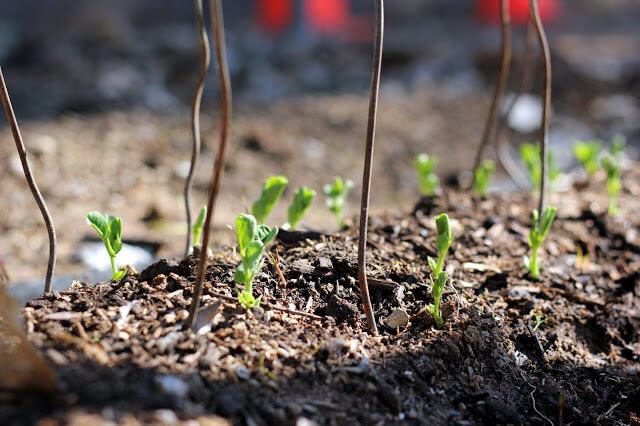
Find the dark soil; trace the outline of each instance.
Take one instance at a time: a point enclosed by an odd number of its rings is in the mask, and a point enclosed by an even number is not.
[[[195,258],[159,262],[118,282],[105,282],[92,286],[75,283],[73,289],[30,302],[24,311],[30,339],[54,366],[59,378],[59,391],[54,395],[0,393],[0,424],[56,424],[111,421],[123,424],[166,423],[190,419],[224,425],[223,417],[235,424],[303,424],[303,417],[321,424],[634,424],[640,415],[640,255],[639,172],[631,171],[624,176],[625,188],[620,197],[621,213],[616,219],[605,216],[606,198],[600,178],[580,191],[550,194],[549,203],[559,207],[558,218],[545,244],[541,280],[531,281],[522,265],[535,197],[528,193],[507,193],[480,198],[448,188],[442,197],[421,200],[412,213],[371,217],[368,265],[373,304],[381,336],[368,336],[360,306],[356,266],[356,228],[333,235],[285,233],[270,249],[284,275],[286,287],[270,262],[256,279],[255,291],[268,306],[248,312],[227,299],[216,305],[219,295],[234,296],[233,273],[238,258],[231,248],[214,254],[210,259],[198,331],[183,331],[194,280]],[[437,330],[423,308],[431,302],[427,256],[435,254],[434,216],[445,211],[452,219],[456,236],[445,266],[453,280],[444,293],[445,329]],[[409,324],[393,329],[387,326],[388,317],[399,308],[409,315]]]

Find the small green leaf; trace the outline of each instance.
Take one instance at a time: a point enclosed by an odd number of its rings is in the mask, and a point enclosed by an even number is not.
[[[428,263],[433,273],[435,270],[437,266],[435,259],[430,256],[428,256],[427,261],[428,259]]]
[[[343,208],[347,198],[348,194],[354,185],[352,181],[348,179],[343,181],[343,179],[335,176],[333,184],[327,184],[323,186],[323,192],[327,195],[326,204],[327,208],[335,215],[339,225],[342,225],[341,216]]]
[[[573,145],[573,151],[576,158],[582,165],[586,172],[590,175],[594,173],[598,170],[598,156],[601,150],[601,144],[595,141],[588,142],[578,142]]]
[[[541,223],[541,236],[543,240],[548,233],[554,220],[558,208],[552,207],[547,207],[544,212],[542,216]]]
[[[434,300],[434,304],[437,304],[440,300],[446,283],[448,278],[447,272],[441,271],[438,275],[433,284],[431,293]]]
[[[495,163],[489,159],[484,159],[480,164],[474,172],[474,190],[481,196],[485,194],[491,180],[495,171]]]
[[[434,173],[437,163],[437,158],[423,153],[415,156],[413,161],[414,169],[416,172],[418,179],[418,189],[422,195],[429,196],[434,194],[439,184],[439,177]]]
[[[112,281],[116,281],[120,280],[126,276],[127,270],[119,270],[113,275],[112,280]]]
[[[240,254],[243,256],[246,248],[253,239],[257,229],[256,219],[251,215],[242,214],[237,216],[236,221],[237,234]]]
[[[316,193],[313,189],[306,188],[305,186],[301,187],[295,192],[293,200],[288,210],[288,221],[291,228],[295,228],[296,225],[305,213],[310,206],[315,197]]]
[[[447,214],[443,213],[435,218],[437,231],[436,246],[440,252],[446,252],[450,245],[452,240],[450,223]]]
[[[196,245],[200,244],[200,237],[202,233],[202,229],[205,221],[207,211],[207,207],[203,206],[200,210],[198,215],[192,226],[193,245]]]
[[[109,230],[107,238],[112,249],[115,255],[122,249],[122,222],[121,218],[117,217],[113,217],[109,216]]]
[[[260,198],[253,204],[251,211],[259,223],[264,223],[272,209],[280,198],[285,188],[288,183],[288,179],[283,175],[276,176],[272,176],[265,181]]]
[[[261,239],[262,243],[266,246],[277,234],[279,231],[278,227],[275,227],[271,229],[270,232]]]
[[[100,213],[96,211],[92,211],[86,215],[86,219],[89,224],[97,231],[101,238],[105,236],[108,231],[108,222],[107,218]]]

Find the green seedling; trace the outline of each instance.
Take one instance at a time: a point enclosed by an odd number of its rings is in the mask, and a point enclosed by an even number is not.
[[[235,272],[234,281],[238,284],[244,284],[244,288],[240,287],[236,287],[239,302],[247,309],[257,306],[259,306],[261,297],[255,298],[252,293],[252,288],[253,280],[257,274],[262,269],[264,262],[263,255],[266,244],[272,240],[276,235],[278,231],[278,227],[270,228],[265,225],[258,225],[256,219],[251,215],[240,214],[236,219],[236,228],[239,250],[242,261]]]
[[[272,209],[278,201],[288,183],[288,179],[283,175],[269,177],[265,182],[260,197],[252,206],[251,212],[260,225],[264,223]]]
[[[601,148],[600,142],[595,141],[589,142],[578,142],[573,145],[573,151],[576,158],[582,165],[586,172],[590,175],[594,174],[599,169],[598,158]]]
[[[308,209],[316,195],[316,191],[312,189],[302,186],[295,192],[293,200],[288,209],[288,222],[282,227],[285,229],[291,229],[295,228],[297,224]]]
[[[484,159],[478,167],[474,172],[474,179],[473,186],[476,193],[481,196],[484,196],[489,185],[495,172],[495,162],[489,159]]]
[[[200,244],[200,239],[207,211],[207,207],[203,206],[200,211],[192,227],[193,245],[196,246]]]
[[[418,186],[420,193],[424,196],[429,196],[434,195],[439,184],[439,178],[434,172],[438,161],[436,157],[423,153],[414,156],[413,164],[418,178]]]
[[[530,180],[534,188],[539,188],[541,183],[541,173],[540,148],[538,144],[528,143],[524,143],[520,145],[520,156],[528,171]],[[561,170],[556,167],[554,161],[553,154],[550,150],[547,157],[548,161],[549,181],[552,185],[561,174]]]
[[[86,219],[89,224],[95,229],[104,244],[110,258],[113,275],[111,280],[121,280],[125,275],[127,270],[117,270],[115,262],[115,258],[117,254],[122,248],[122,223],[121,218],[108,215],[103,215],[98,212],[94,211],[87,214]]]
[[[349,179],[344,180],[340,177],[335,177],[333,184],[325,184],[323,187],[323,191],[327,196],[326,205],[329,210],[334,213],[337,222],[340,227],[343,228],[344,224],[342,213],[348,194],[355,184]]]
[[[537,331],[538,328],[543,324],[549,323],[548,322],[548,318],[546,317],[542,314],[536,314],[535,317],[535,321],[536,321],[533,331]]]
[[[533,225],[528,237],[528,243],[532,251],[531,257],[524,256],[524,264],[533,279],[538,279],[540,271],[540,268],[538,256],[538,251],[550,229],[555,217],[557,210],[555,207],[547,207],[542,216],[541,220],[539,220],[539,214],[537,210],[532,211],[532,219]]]
[[[622,190],[621,172],[621,168],[616,158],[609,155],[602,158],[601,164],[607,175],[606,185],[608,196],[608,214],[612,216],[616,215],[619,210],[617,203],[617,194]]]
[[[427,310],[433,317],[436,323],[437,327],[442,328],[444,324],[440,308],[440,302],[443,290],[446,284],[448,278],[448,274],[442,270],[445,257],[449,249],[454,238],[451,233],[451,229],[449,219],[447,215],[443,213],[435,218],[437,235],[436,242],[436,247],[438,251],[438,257],[437,261],[430,257],[427,258],[432,274],[431,278],[432,282],[432,289],[431,294],[434,300],[433,305],[428,305]]]

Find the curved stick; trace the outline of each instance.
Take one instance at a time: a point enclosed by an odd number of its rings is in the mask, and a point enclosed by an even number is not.
[[[551,66],[549,48],[545,32],[540,18],[537,0],[530,0],[531,18],[536,30],[543,61],[543,85],[542,89],[543,109],[543,113],[540,128],[540,144],[541,166],[541,176],[539,206],[538,208],[539,216],[538,222],[540,223],[543,215],[547,184],[547,157],[549,118],[551,91]]]
[[[222,178],[224,159],[228,138],[228,133],[232,110],[232,99],[231,86],[226,54],[223,14],[220,0],[210,0],[212,26],[215,37],[215,50],[218,67],[218,77],[221,90],[221,128],[219,145],[215,160],[212,178],[209,189],[209,196],[199,259],[196,278],[187,322],[187,326],[192,328],[195,323],[199,306],[207,260],[208,246],[211,225],[216,201]]]
[[[209,68],[210,62],[210,48],[205,26],[203,22],[203,11],[202,0],[194,0],[194,6],[196,14],[196,24],[200,39],[201,57],[201,62],[196,89],[195,89],[191,106],[192,130],[192,136],[193,140],[191,162],[189,172],[185,184],[184,191],[187,225],[187,237],[185,253],[185,257],[189,254],[192,244],[192,236],[191,229],[192,225],[191,204],[191,191],[194,174],[197,164],[201,147],[200,124],[200,107],[204,85],[205,78]]]
[[[481,142],[475,157],[472,171],[476,170],[481,162],[483,153],[490,140],[494,138],[495,131],[499,107],[506,84],[508,78],[511,58],[510,21],[509,5],[508,0],[501,0],[500,6],[501,16],[501,27],[502,47],[501,64],[495,89],[487,120],[485,126]]]
[[[366,316],[369,333],[378,334],[369,294],[366,271],[366,250],[368,215],[371,180],[372,162],[374,145],[377,107],[382,57],[382,50],[384,27],[384,0],[376,0],[376,22],[374,48],[370,94],[367,130],[361,201],[360,221],[358,251],[358,272],[361,296]]]
[[[56,234],[53,222],[49,211],[36,183],[32,173],[26,150],[11,103],[5,82],[1,67],[0,68],[0,95],[10,126],[27,183],[41,212],[46,226],[49,239],[49,256],[46,276],[45,281],[44,292],[49,293],[52,289],[52,279],[55,267],[56,259]]]
[[[523,73],[521,84],[516,95],[512,97],[506,108],[503,117],[498,121],[497,134],[495,141],[495,147],[500,163],[521,191],[529,187],[527,178],[518,165],[514,161],[509,152],[510,141],[513,131],[507,126],[508,119],[516,103],[523,95],[531,90],[535,73],[535,55],[533,43],[533,31],[535,31],[533,25],[530,21],[526,29],[524,50],[522,55]],[[506,130],[506,137],[501,138],[502,130]]]

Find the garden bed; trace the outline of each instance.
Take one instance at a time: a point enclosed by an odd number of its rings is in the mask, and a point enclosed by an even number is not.
[[[174,261],[163,260],[120,281],[86,285],[74,282],[72,289],[30,302],[24,310],[29,338],[55,368],[60,388],[54,395],[0,393],[0,418],[11,424],[115,421],[123,424],[162,423],[191,419],[220,424],[301,424],[302,418],[325,424],[632,424],[640,417],[640,216],[640,172],[626,173],[618,217],[606,216],[606,193],[601,179],[579,190],[549,194],[549,204],[559,207],[558,216],[544,245],[540,281],[529,280],[522,263],[536,198],[528,193],[505,193],[478,198],[446,187],[442,196],[422,199],[411,213],[371,217],[368,265],[372,301],[381,335],[367,335],[358,289],[356,260],[357,228],[338,233],[282,233],[268,251],[277,254],[286,285],[271,262],[256,279],[255,291],[268,306],[247,312],[234,302],[233,274],[239,259],[231,247],[213,254],[206,275],[202,310],[196,332],[183,331],[195,275],[195,257]],[[424,307],[431,302],[427,256],[435,256],[435,215],[445,212],[451,217],[455,238],[446,265],[453,282],[444,291],[445,329],[436,329]]]

